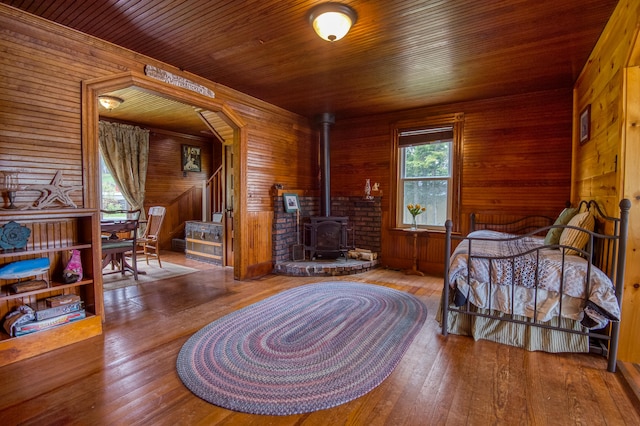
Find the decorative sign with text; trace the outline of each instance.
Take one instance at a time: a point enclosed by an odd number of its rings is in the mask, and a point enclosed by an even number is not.
[[[173,74],[166,71],[150,65],[145,65],[145,75],[176,86],[202,94],[202,95],[214,98],[215,96],[213,91],[206,87],[179,76]]]

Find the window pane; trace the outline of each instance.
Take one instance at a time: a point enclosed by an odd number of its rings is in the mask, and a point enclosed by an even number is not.
[[[416,221],[418,225],[436,226],[443,226],[447,218],[448,198],[448,180],[412,180],[410,181],[404,181],[404,189],[403,224],[409,226],[412,222],[412,217],[406,206],[409,204],[419,204],[426,207],[426,211],[416,217]]]
[[[450,157],[451,141],[446,141],[402,148],[404,161],[403,176],[405,178],[444,177],[450,177]]]
[[[127,203],[106,166],[101,155],[100,154],[101,176],[101,188],[102,192],[101,197],[102,206],[101,209],[106,210],[128,210],[128,203]],[[120,218],[110,214],[109,218],[113,219]]]

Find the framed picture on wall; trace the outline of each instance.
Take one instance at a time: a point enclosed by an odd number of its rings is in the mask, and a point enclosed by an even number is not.
[[[187,145],[181,145],[181,152],[182,150],[181,158],[182,170],[184,171],[201,172],[201,148],[199,147]]]
[[[579,139],[581,144],[586,143],[590,138],[590,130],[591,124],[590,111],[591,107],[589,103],[583,110],[580,115],[579,120]]]
[[[300,207],[299,206],[299,202],[297,194],[296,194],[287,193],[283,194],[283,199],[285,211],[289,213],[298,211]]]

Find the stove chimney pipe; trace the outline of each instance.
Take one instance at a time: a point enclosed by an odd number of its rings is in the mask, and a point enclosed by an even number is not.
[[[317,120],[321,127],[320,143],[321,149],[320,163],[321,171],[321,214],[327,217],[331,216],[330,178],[330,136],[329,134],[330,126],[335,123],[335,115],[328,113],[324,113],[319,116]]]

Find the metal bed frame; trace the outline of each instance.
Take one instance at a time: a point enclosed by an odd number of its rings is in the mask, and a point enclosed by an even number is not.
[[[467,255],[469,259],[468,264],[470,268],[472,258],[483,259],[511,259],[544,249],[573,249],[579,252],[579,255],[588,260],[586,284],[590,281],[591,264],[599,267],[611,280],[614,285],[618,304],[621,308],[624,285],[624,275],[627,240],[629,210],[632,202],[624,198],[619,204],[620,210],[619,218],[610,217],[604,214],[595,200],[581,201],[578,207],[579,211],[588,210],[593,214],[596,220],[596,227],[593,232],[584,229],[589,235],[589,241],[586,247],[582,250],[571,247],[556,245],[544,245],[528,252],[509,256],[492,256],[474,255],[472,249],[474,240],[481,240],[482,238],[463,237],[452,233],[453,224],[449,219],[446,223],[445,264],[442,310],[442,333],[445,337],[448,333],[448,316],[449,312],[485,317],[494,320],[503,321],[583,335],[609,343],[608,348],[601,344],[601,351],[608,361],[607,371],[615,372],[619,331],[619,322],[610,322],[609,326],[601,330],[591,331],[585,328],[581,331],[542,323],[537,320],[537,307],[534,311],[534,316],[526,321],[515,318],[513,313],[502,316],[498,316],[471,310],[471,305],[468,300],[460,307],[450,306],[451,295],[449,281],[449,270],[453,243],[465,241],[469,246]],[[510,240],[538,235],[545,235],[549,229],[560,227],[568,229],[569,225],[552,225],[553,219],[542,216],[530,216],[507,223],[478,222],[475,214],[471,214],[471,231],[482,229],[489,229],[507,233],[505,240]],[[562,279],[560,285],[560,293],[564,284]],[[467,282],[472,274],[467,273]],[[563,263],[566,255],[563,250]],[[563,306],[560,302],[560,314]],[[515,286],[513,282],[506,285]],[[537,283],[535,289],[537,295]]]

